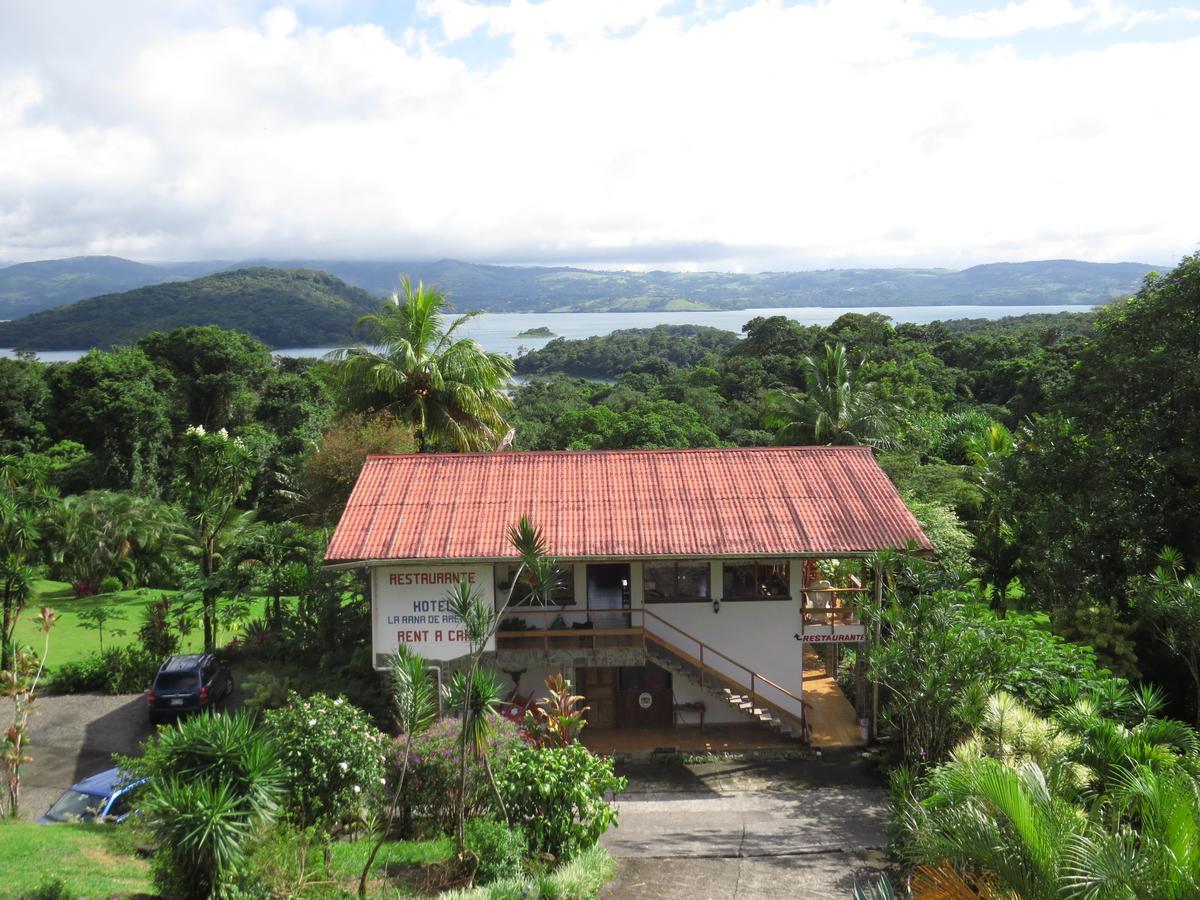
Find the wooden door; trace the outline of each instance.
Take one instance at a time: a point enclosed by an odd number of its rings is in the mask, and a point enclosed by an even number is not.
[[[616,717],[617,669],[612,667],[585,667],[576,669],[577,681],[577,693],[585,697],[584,705],[591,707],[586,717],[590,727],[603,728],[611,728],[616,726]]]

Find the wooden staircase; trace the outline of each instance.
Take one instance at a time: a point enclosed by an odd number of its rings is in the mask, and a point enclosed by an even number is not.
[[[647,658],[663,668],[700,686],[713,697],[735,709],[744,716],[777,732],[806,744],[809,738],[809,728],[804,713],[809,704],[764,676],[728,658],[694,638],[681,632],[687,639],[700,647],[698,655],[692,655],[674,644],[652,629],[648,621],[644,632]],[[799,713],[788,710],[764,695],[764,689],[783,700],[790,700]],[[711,661],[714,655],[724,663],[719,670]],[[674,631],[680,630],[660,619]],[[647,616],[658,617],[647,611]]]

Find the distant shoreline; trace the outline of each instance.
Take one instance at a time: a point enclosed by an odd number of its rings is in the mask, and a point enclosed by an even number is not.
[[[740,333],[747,322],[758,317],[783,316],[807,325],[828,325],[844,314],[866,314],[877,312],[887,316],[895,323],[927,324],[936,320],[994,319],[1029,315],[1080,314],[1092,311],[1097,306],[1068,304],[1024,304],[1007,306],[988,305],[840,307],[757,307],[748,309],[701,312],[541,313],[490,313],[472,318],[461,327],[460,335],[476,339],[487,351],[515,354],[523,346],[538,349],[552,338],[519,338],[514,336],[536,323],[543,328],[548,321],[558,337],[568,340],[579,340],[620,330],[655,327],[661,325],[707,326]],[[344,342],[271,348],[276,356],[320,357],[339,346],[348,346],[354,342],[348,336]],[[58,348],[33,350],[44,363],[72,361],[84,355],[88,348]],[[0,347],[0,358],[15,358],[14,350]]]

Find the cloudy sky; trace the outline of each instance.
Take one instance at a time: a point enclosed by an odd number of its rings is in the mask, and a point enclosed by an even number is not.
[[[144,260],[269,257],[438,258],[614,267],[752,270],[854,265],[970,265],[978,262],[1062,257],[1171,263],[1200,246],[1200,118],[1194,109],[1200,76],[1200,3],[1067,0],[959,3],[912,0],[377,0],[308,0],[285,5],[229,0],[0,0],[0,261],[111,253]]]

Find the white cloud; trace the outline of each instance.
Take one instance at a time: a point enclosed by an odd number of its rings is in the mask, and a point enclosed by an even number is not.
[[[0,66],[0,259],[104,251],[146,258],[277,256],[444,256],[529,262],[554,259],[750,269],[854,262],[967,264],[983,260],[1063,256],[1168,261],[1195,246],[1200,187],[1191,175],[1200,126],[1187,112],[1200,71],[1200,38],[1153,44],[1113,39],[1100,49],[1024,55],[1001,42],[1023,32],[1104,20],[1112,4],[1027,1],[951,18],[906,0],[836,0],[797,6],[764,0],[705,21],[685,21],[665,2],[514,2],[496,7],[457,0],[427,0],[436,29],[392,33],[375,24],[319,29],[285,6],[200,27],[173,19],[109,55],[32,54]],[[512,54],[484,66],[468,67],[441,42],[485,33],[511,38]],[[953,53],[928,41],[973,38],[974,52]]]
[[[928,7],[919,4],[914,7],[915,16],[909,27],[945,37],[962,38],[991,38],[1010,37],[1027,31],[1049,29],[1080,22],[1089,17],[1087,8],[1077,6],[1070,0],[1022,0],[999,7],[966,13],[951,18],[932,14]]]

